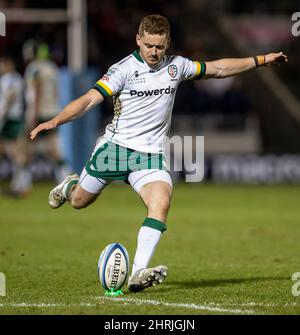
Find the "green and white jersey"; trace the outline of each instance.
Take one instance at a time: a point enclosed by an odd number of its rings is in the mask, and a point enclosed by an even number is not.
[[[165,56],[163,60],[155,68],[151,68],[141,57],[138,51],[135,52],[112,66],[108,71],[96,84],[94,88],[98,90],[104,97],[113,96],[114,112],[114,117],[111,124],[106,127],[104,138],[114,143],[140,152],[155,153],[164,153],[163,146],[165,137],[169,134],[173,106],[178,85],[181,81],[191,79],[200,79],[205,73],[205,62],[195,62],[180,56]]]
[[[21,121],[23,119],[24,111],[24,100],[23,96],[24,88],[23,80],[20,74],[16,72],[13,72],[4,74],[0,78],[0,121],[2,118],[4,113],[6,113],[5,120]],[[4,111],[5,106],[9,106],[8,111]],[[12,102],[10,102],[12,96],[13,98]]]
[[[39,114],[37,117],[40,120],[48,120],[56,116],[59,112],[58,93],[58,69],[55,63],[49,60],[33,60],[26,68],[24,76],[26,87],[26,118],[31,119],[35,114],[37,109]],[[35,105],[38,100],[38,106]],[[40,96],[36,99],[37,94]]]

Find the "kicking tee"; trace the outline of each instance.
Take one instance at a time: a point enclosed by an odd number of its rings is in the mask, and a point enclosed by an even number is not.
[[[109,141],[116,144],[136,151],[156,154],[164,152],[164,144],[165,136],[169,135],[173,105],[177,88],[181,81],[191,79],[200,79],[205,73],[206,67],[204,62],[198,62],[179,56],[165,56],[161,62],[155,68],[151,68],[141,57],[138,50],[136,51],[119,62],[110,67],[108,71],[96,84],[94,88],[105,97],[112,96],[114,108],[114,117],[111,123],[107,126],[103,137]]]

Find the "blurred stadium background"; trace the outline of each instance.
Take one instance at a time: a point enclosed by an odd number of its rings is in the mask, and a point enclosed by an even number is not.
[[[178,91],[175,104],[172,131],[175,135],[203,135],[205,139],[205,179],[216,182],[267,183],[289,182],[297,184],[300,180],[300,96],[299,90],[300,68],[300,38],[292,35],[292,14],[300,9],[298,0],[285,1],[253,0],[242,2],[235,0],[210,1],[156,0],[148,4],[133,0],[122,1],[114,0],[59,1],[1,0],[0,9],[6,16],[6,37],[0,37],[0,51],[10,51],[17,58],[20,74],[25,73],[21,50],[26,40],[33,39],[42,39],[49,45],[52,58],[59,67],[60,107],[90,88],[109,66],[135,49],[135,36],[140,18],[149,13],[161,13],[169,18],[172,28],[172,44],[170,53],[177,53],[199,60],[211,60],[227,57],[239,57],[281,50],[289,55],[289,63],[283,67],[272,69],[261,68],[234,78],[183,83]],[[59,133],[62,152],[72,170],[79,172],[88,157],[97,137],[112,117],[112,103],[108,99],[101,107],[93,111],[80,120],[60,128]],[[31,165],[35,180],[53,179],[53,164],[45,157],[38,156]],[[3,156],[0,165],[0,180],[8,179],[11,173],[10,162]]]
[[[0,314],[86,314],[173,314],[226,313],[299,314],[299,296],[292,296],[292,273],[299,272],[299,253],[300,111],[300,38],[292,35],[292,14],[300,11],[299,0],[217,0],[153,0],[148,2],[133,0],[14,0],[6,1],[0,0],[0,11],[6,15],[6,36],[0,36],[0,53],[11,52],[17,60],[18,70],[23,76],[26,68],[21,54],[24,43],[31,39],[43,40],[49,45],[51,57],[59,67],[59,102],[61,107],[90,88],[113,63],[135,50],[135,35],[141,18],[148,13],[159,13],[168,17],[172,27],[172,43],[170,53],[178,53],[196,60],[211,60],[227,57],[241,57],[281,50],[289,56],[289,63],[277,68],[260,68],[234,78],[183,83],[177,93],[173,115],[172,135],[203,135],[205,142],[205,182],[192,185],[177,182],[169,218],[170,228],[153,261],[168,265],[170,273],[165,283],[141,294],[137,298],[166,302],[155,306],[134,302],[134,298],[124,304],[105,300],[96,273],[97,261],[101,250],[115,239],[125,244],[132,259],[136,245],[136,233],[146,213],[136,194],[121,184],[111,188],[103,198],[85,211],[75,211],[68,205],[57,211],[50,211],[47,202],[48,192],[54,185],[55,165],[44,152],[37,152],[30,166],[35,181],[32,193],[20,201],[0,195],[0,269],[7,277],[7,296],[0,301]],[[113,116],[112,103],[108,98],[102,105],[79,120],[59,128],[60,148],[71,169],[79,173],[88,158],[96,139]],[[7,185],[12,173],[11,161],[3,155],[0,159],[0,187]],[[198,309],[183,308],[181,303],[195,304]],[[183,180],[184,171],[173,177]]]

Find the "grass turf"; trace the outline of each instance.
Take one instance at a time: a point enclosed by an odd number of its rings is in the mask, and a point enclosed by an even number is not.
[[[145,209],[138,197],[128,186],[115,184],[105,191],[99,200],[87,209],[74,211],[68,204],[57,210],[48,209],[47,199],[51,184],[37,184],[29,197],[23,200],[16,200],[4,197],[0,197],[0,271],[6,275],[7,296],[0,298],[0,314],[170,314],[300,314],[300,297],[294,297],[290,291],[295,283],[291,279],[293,272],[300,272],[299,257],[300,215],[299,202],[300,186],[237,186],[202,184],[179,184],[175,186],[173,199],[168,221],[168,230],[163,236],[151,265],[166,264],[169,268],[169,275],[163,284],[137,294],[130,294],[124,286],[124,300],[104,298],[103,290],[98,280],[96,271],[99,254],[106,245],[117,240],[127,247],[132,261],[135,250],[137,234],[146,214]]]

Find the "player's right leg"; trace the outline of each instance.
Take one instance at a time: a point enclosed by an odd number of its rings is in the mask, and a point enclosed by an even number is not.
[[[105,187],[106,188],[110,183],[102,179],[91,176],[87,172],[84,167],[80,177],[76,174],[73,174],[66,177],[62,183],[61,183],[52,190],[49,195],[49,203],[50,207],[54,209],[58,208],[62,205],[68,200],[72,206],[77,209],[84,208],[94,202]]]
[[[67,176],[62,182],[53,189],[51,191],[49,195],[49,203],[50,207],[54,209],[58,208],[63,205],[66,201],[71,199],[71,195],[74,191],[78,184],[79,178],[80,177],[76,174],[72,174],[72,175]]]

